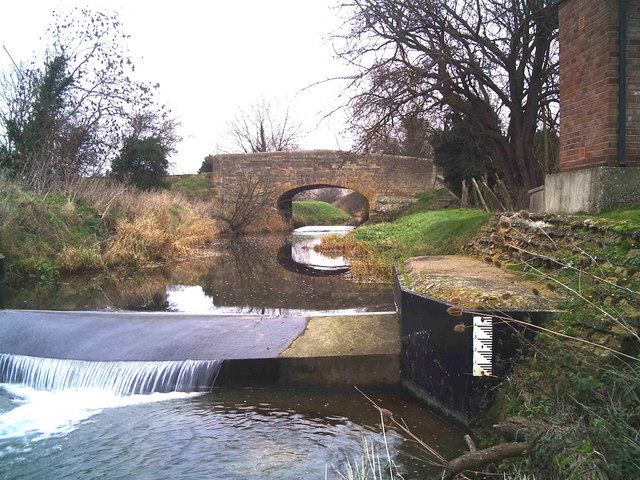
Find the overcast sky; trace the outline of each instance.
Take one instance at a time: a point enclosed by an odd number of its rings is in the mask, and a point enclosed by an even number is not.
[[[39,41],[49,24],[52,10],[69,11],[75,6],[84,6],[110,13],[117,12],[125,32],[131,35],[128,46],[140,80],[160,84],[160,96],[181,123],[180,133],[183,138],[173,159],[175,173],[194,173],[205,156],[216,152],[216,147],[225,145],[225,126],[242,108],[247,109],[261,98],[290,107],[290,116],[302,123],[307,133],[300,143],[303,149],[350,149],[352,140],[345,134],[344,115],[335,115],[321,123],[322,116],[345,101],[337,97],[343,92],[344,83],[330,82],[304,90],[310,85],[345,73],[345,65],[335,58],[331,37],[341,26],[335,0],[184,0],[180,1],[148,0],[18,0],[3,2],[0,24],[0,46],[6,47],[16,61],[27,61],[45,48]],[[0,52],[0,68],[7,68],[10,61],[3,48]]]

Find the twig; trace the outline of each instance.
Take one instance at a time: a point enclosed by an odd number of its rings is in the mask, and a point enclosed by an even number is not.
[[[443,467],[449,462],[438,452],[419,438],[408,429],[405,424],[402,424],[398,422],[390,411],[379,406],[368,396],[361,390],[357,387],[354,388],[361,394],[382,414],[389,417],[390,421],[415,441],[427,451],[441,462],[440,464],[434,463],[435,465]]]
[[[465,441],[466,442],[470,452],[473,452],[477,450],[477,448],[474,441],[473,440],[469,435],[464,435],[464,437],[463,437]]]

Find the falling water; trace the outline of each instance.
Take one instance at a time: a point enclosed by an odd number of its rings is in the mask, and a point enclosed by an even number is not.
[[[107,391],[119,396],[175,391],[180,392],[199,392],[211,390],[221,366],[222,360],[204,361],[186,360],[182,361],[134,362],[96,362],[42,358],[17,355],[0,354],[0,382],[7,384],[18,384],[42,391],[50,391],[54,392],[73,389],[97,389]]]

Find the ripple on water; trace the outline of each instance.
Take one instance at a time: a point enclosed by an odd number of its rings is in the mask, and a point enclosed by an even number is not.
[[[334,465],[344,471],[344,461],[360,457],[363,436],[380,445],[381,439],[376,422],[378,417],[359,395],[273,393],[265,392],[237,391],[173,398],[166,393],[163,401],[142,402],[142,400],[109,404],[105,401],[86,405],[92,413],[65,430],[39,437],[31,432],[23,436],[0,439],[0,478],[39,480],[43,479],[116,478],[156,479],[169,478],[182,480],[201,479],[286,479],[291,478],[324,479],[327,468],[327,478],[339,478],[334,471]],[[406,448],[399,435],[390,432],[387,437],[392,454]],[[444,424],[435,422],[448,443],[456,445]],[[1,404],[6,405],[6,389]]]

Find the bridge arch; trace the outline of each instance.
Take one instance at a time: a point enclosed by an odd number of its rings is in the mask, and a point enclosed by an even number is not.
[[[313,184],[295,187],[281,194],[277,201],[277,207],[286,222],[292,221],[292,205],[294,200],[297,195],[306,191],[330,188],[338,188],[348,190],[351,196],[356,198],[349,203],[351,204],[356,203],[357,205],[353,209],[343,208],[348,214],[352,215],[357,223],[359,224],[367,220],[369,215],[370,204],[368,198],[361,193],[349,188],[336,185],[326,184]],[[356,215],[356,210],[358,211]]]

